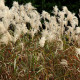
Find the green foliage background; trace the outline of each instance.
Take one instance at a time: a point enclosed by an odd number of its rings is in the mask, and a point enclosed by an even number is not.
[[[5,0],[6,5],[10,7],[12,6],[13,2],[14,1],[18,1],[20,5],[21,4],[25,4],[29,2],[31,2],[33,6],[35,6],[37,8],[38,12],[40,12],[41,14],[42,10],[45,10],[51,13],[51,12],[53,8],[53,6],[57,5],[59,9],[62,9],[62,6],[67,6],[70,11],[76,13],[77,18],[78,16],[78,14],[80,6],[80,0]]]

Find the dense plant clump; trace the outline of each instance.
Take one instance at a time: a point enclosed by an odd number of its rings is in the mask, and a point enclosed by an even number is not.
[[[24,5],[19,5],[18,2],[14,1],[13,4],[13,5],[9,10],[9,7],[5,6],[5,2],[4,0],[0,0],[0,79],[3,80],[46,80],[79,80],[80,78],[80,28],[78,24],[78,19],[75,15],[75,13],[70,12],[66,6],[63,6],[62,10],[59,10],[57,6],[54,6],[52,11],[52,15],[51,15],[47,12],[43,10],[41,15],[34,6],[33,8],[32,3],[27,3]],[[80,10],[79,12],[79,18],[80,16]]]

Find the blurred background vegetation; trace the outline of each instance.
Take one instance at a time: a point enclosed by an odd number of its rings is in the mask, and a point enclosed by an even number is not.
[[[14,1],[18,1],[20,5],[21,4],[25,4],[29,2],[31,2],[33,6],[35,6],[37,8],[38,12],[40,12],[41,14],[42,10],[48,11],[50,14],[52,12],[53,6],[57,5],[60,10],[62,9],[62,6],[67,6],[70,11],[76,13],[77,18],[78,16],[80,5],[80,0],[5,0],[6,5],[10,7],[12,6],[13,2]]]

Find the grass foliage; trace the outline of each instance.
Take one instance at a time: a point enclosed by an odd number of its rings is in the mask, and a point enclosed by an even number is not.
[[[6,46],[7,45],[1,44],[0,47],[0,79],[3,80],[79,80],[80,78],[80,73],[79,71],[80,63],[79,59],[75,56],[75,48],[74,46],[70,46],[70,44],[65,50],[65,47],[67,43],[68,42],[64,42],[64,50],[56,50],[57,45],[56,47],[57,42],[55,41],[51,43],[47,42],[46,43],[44,47],[43,48],[39,46],[39,40],[41,35],[38,33],[34,38],[33,40],[30,36],[31,35],[26,34],[24,37],[22,34],[20,39],[18,39],[18,40],[15,44],[11,44],[11,43]],[[68,62],[68,66],[62,65],[60,63],[62,59],[66,59]]]

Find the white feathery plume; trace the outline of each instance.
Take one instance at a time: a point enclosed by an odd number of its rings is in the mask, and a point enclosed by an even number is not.
[[[13,37],[9,34],[8,30],[6,33],[4,33],[0,40],[0,42],[6,44],[7,46],[8,42],[9,42],[13,40]]]
[[[3,22],[0,22],[0,34],[2,34],[6,32],[7,31],[5,27],[4,26]]]
[[[42,15],[43,19],[45,20],[46,17],[49,21],[50,19],[50,14],[48,12],[44,11],[43,10]]]
[[[35,34],[36,32],[37,34],[37,29],[31,29],[30,33],[32,37],[32,40]]]
[[[68,8],[65,6],[63,6],[63,10],[67,15],[68,11]]]
[[[77,58],[79,59],[80,52],[80,48],[75,48]]]
[[[80,34],[80,27],[76,27],[76,34]]]
[[[40,41],[39,42],[40,46],[43,47],[44,47],[44,46],[46,39],[45,37],[41,37]]]
[[[59,50],[63,50],[63,41],[59,38],[57,42],[57,49]]]
[[[21,25],[19,24],[17,24],[15,29],[13,42],[15,43],[17,41],[21,34]]]
[[[68,65],[68,63],[66,59],[62,59],[60,63],[62,65],[67,67]]]
[[[42,36],[45,37],[47,37],[48,33],[48,30],[43,30],[42,32]]]
[[[3,18],[3,22],[5,29],[9,29],[8,28],[10,24],[10,20],[6,18]]]
[[[54,7],[53,8],[54,11],[53,12],[56,16],[58,14],[58,10],[59,11],[57,6],[56,6]]]
[[[21,28],[22,31],[25,35],[28,31],[28,30],[26,26],[26,24],[22,23]]]
[[[19,6],[18,2],[14,1],[13,4],[13,6],[17,8],[18,6],[19,8]]]
[[[20,5],[20,11],[25,11],[24,5]]]
[[[25,4],[26,11],[32,10],[37,8],[34,8],[30,2]]]
[[[47,40],[50,42],[53,42],[51,41],[56,40],[56,35],[54,33],[50,32],[49,32],[47,36]]]
[[[0,9],[4,9],[5,7],[5,1],[4,0],[0,0]]]

